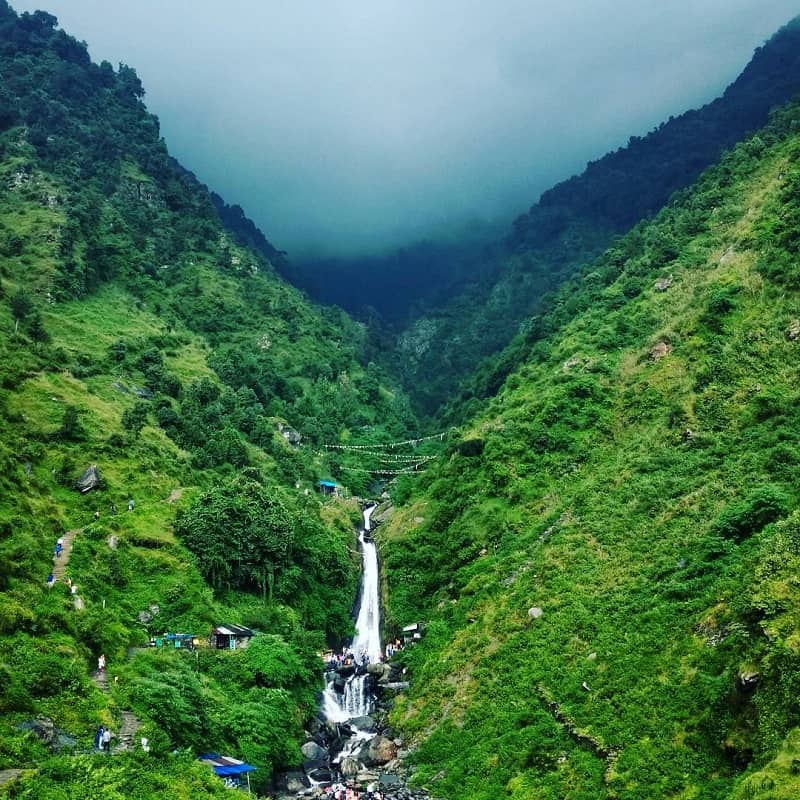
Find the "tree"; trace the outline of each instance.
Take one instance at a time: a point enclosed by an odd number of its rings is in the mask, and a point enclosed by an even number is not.
[[[176,531],[196,557],[201,571],[214,588],[254,588],[260,590],[263,600],[271,600],[274,582],[277,574],[289,564],[294,537],[292,518],[274,490],[247,478],[236,478],[203,494],[189,509],[181,514],[176,521]]]
[[[122,416],[122,424],[136,439],[146,423],[149,411],[149,405],[143,401],[138,401],[130,408],[125,410]]]
[[[61,439],[73,441],[77,441],[82,440],[85,436],[85,431],[79,419],[79,410],[75,406],[67,404],[65,408],[61,426],[56,435]]]

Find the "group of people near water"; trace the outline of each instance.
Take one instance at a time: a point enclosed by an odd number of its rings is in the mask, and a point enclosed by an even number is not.
[[[325,797],[331,800],[383,800],[384,796],[375,783],[369,784],[365,791],[339,783],[325,787]]]
[[[351,647],[344,647],[340,653],[331,651],[325,654],[324,658],[327,670],[334,670],[341,667],[353,666],[358,667],[364,667],[370,664],[371,659],[367,650],[363,648],[357,655]],[[404,649],[404,644],[399,638],[387,643],[384,651],[386,660],[390,659],[397,653]]]

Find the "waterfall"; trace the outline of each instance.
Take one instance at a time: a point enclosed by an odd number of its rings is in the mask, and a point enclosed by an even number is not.
[[[381,660],[379,586],[379,576],[376,544],[371,539],[367,542],[366,535],[371,531],[370,518],[376,506],[372,506],[364,511],[364,529],[359,538],[362,550],[363,572],[362,581],[361,602],[356,624],[356,635],[352,644],[352,649],[356,659],[361,663],[365,654],[371,664]]]
[[[381,661],[379,583],[379,576],[376,544],[366,536],[371,531],[370,518],[376,506],[371,506],[363,511],[364,527],[359,537],[361,547],[363,568],[359,610],[356,623],[356,633],[351,645],[351,650],[358,665],[364,670],[366,664]],[[349,719],[368,715],[372,710],[372,699],[368,690],[368,675],[357,671],[347,679],[342,695],[335,691],[334,685],[335,673],[329,673],[327,684],[323,697],[323,712],[326,718],[333,722],[344,722]]]

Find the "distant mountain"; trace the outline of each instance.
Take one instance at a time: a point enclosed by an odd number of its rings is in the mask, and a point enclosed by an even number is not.
[[[584,172],[545,192],[533,207],[517,219],[501,253],[489,260],[471,284],[436,311],[430,311],[408,327],[398,340],[398,366],[405,371],[406,382],[420,406],[431,412],[451,397],[455,387],[481,360],[503,349],[538,310],[543,296],[637,222],[657,212],[674,192],[688,185],[724,151],[764,124],[771,109],[790,100],[800,89],[800,17],[786,25],[758,50],[740,76],[717,101],[669,120],[644,137],[632,137],[627,146],[590,163]],[[484,397],[497,388],[497,380],[490,386],[471,385],[470,390]]]
[[[797,477],[800,466],[800,104],[776,111],[767,127],[734,148],[650,221],[640,223],[566,282],[543,307],[490,401],[463,424],[448,450],[401,499],[377,534],[388,582],[388,630],[424,620],[424,638],[402,656],[412,688],[394,704],[392,726],[412,744],[416,783],[449,800],[555,798],[769,800],[800,797],[800,488]]]

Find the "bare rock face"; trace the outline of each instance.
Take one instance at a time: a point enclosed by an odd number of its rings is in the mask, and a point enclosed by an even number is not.
[[[82,493],[85,493],[100,486],[102,478],[99,470],[96,465],[90,465],[81,475],[76,482],[75,488]]]
[[[654,286],[657,291],[661,292],[665,292],[672,286],[673,282],[673,275],[670,274],[669,276],[660,279],[655,282]]]
[[[746,693],[753,691],[756,687],[760,679],[760,675],[757,671],[751,670],[747,670],[739,673],[738,678],[738,683],[741,690]]]

